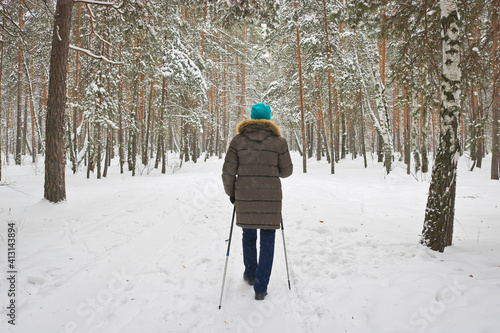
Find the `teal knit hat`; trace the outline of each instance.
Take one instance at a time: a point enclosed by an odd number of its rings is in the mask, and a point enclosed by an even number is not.
[[[271,118],[271,110],[270,106],[263,103],[258,103],[254,105],[253,106],[251,110],[251,119],[263,119],[270,120]]]

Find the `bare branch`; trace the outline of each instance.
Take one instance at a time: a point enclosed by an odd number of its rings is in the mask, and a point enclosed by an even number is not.
[[[106,44],[107,44],[112,47],[111,43],[108,42],[95,31],[94,26],[94,17],[93,13],[88,4],[86,4],[86,7],[89,13],[90,18],[91,30],[94,35],[101,41]]]
[[[88,56],[97,60],[102,60],[110,64],[115,65],[121,65],[124,63],[122,62],[117,62],[110,60],[104,56],[101,55],[101,56],[93,54],[93,53],[88,50],[84,49],[81,48],[70,44],[69,48],[85,54]]]

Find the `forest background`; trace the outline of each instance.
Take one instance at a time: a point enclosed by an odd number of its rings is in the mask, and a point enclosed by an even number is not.
[[[118,156],[121,172],[141,173],[154,167],[166,172],[168,151],[177,153],[181,161],[205,159],[215,155],[222,157],[238,123],[248,117],[251,104],[267,102],[273,110],[273,120],[279,124],[292,149],[303,154],[303,171],[307,172],[307,158],[326,159],[331,162],[331,173],[335,173],[335,163],[345,158],[373,157],[384,164],[389,174],[394,158],[405,161],[408,174],[428,173],[429,158],[435,156],[439,142],[442,60],[439,2],[426,0],[316,1],[124,1],[115,2],[93,1],[75,1],[72,13],[68,65],[64,145],[67,159],[74,173],[85,168],[88,177],[105,177],[112,159]],[[36,163],[44,157],[46,129],[50,51],[56,1],[1,1],[0,124],[0,164]],[[484,167],[482,158],[492,152],[491,179],[498,179],[498,22],[499,0],[457,1],[461,30],[460,37],[461,91],[459,123],[460,153],[469,155],[473,162],[471,169]]]

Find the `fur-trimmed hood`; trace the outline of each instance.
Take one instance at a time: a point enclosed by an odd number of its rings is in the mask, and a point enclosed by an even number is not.
[[[269,120],[263,119],[249,119],[241,121],[237,127],[237,134],[243,134],[243,132],[250,130],[250,131],[259,130],[263,130],[268,131],[277,136],[281,136],[281,130],[276,124]]]

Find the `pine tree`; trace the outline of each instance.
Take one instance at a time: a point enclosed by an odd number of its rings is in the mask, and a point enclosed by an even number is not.
[[[67,59],[68,59],[72,9],[74,4],[73,0],[58,0],[56,6],[52,44],[50,72],[49,79],[49,88],[46,133],[47,144],[46,148],[44,197],[48,200],[55,203],[62,201],[66,199],[65,177],[65,167],[66,161],[64,147],[64,121],[66,94]]]
[[[23,59],[22,40],[21,36],[23,28],[23,13],[22,8],[23,4],[23,0],[20,0],[19,7],[19,24],[20,34],[18,44],[18,71],[17,94],[17,107],[16,146],[15,161],[16,165],[20,165],[22,156],[22,115],[22,101],[23,79]]]
[[[2,137],[2,125],[3,127],[2,118],[3,109],[2,106],[2,96],[3,98],[2,91],[2,77],[3,69],[4,49],[4,41],[0,39],[0,182],[2,179],[2,147],[3,149],[2,142],[3,138]]]
[[[500,111],[500,106],[499,71],[498,50],[498,20],[500,1],[496,0],[493,4],[491,11],[492,23],[491,21],[492,44],[491,61],[492,59],[492,101],[491,105],[492,111],[492,146],[491,179],[498,180],[500,171],[500,137],[499,133],[500,121],[499,117]]]

